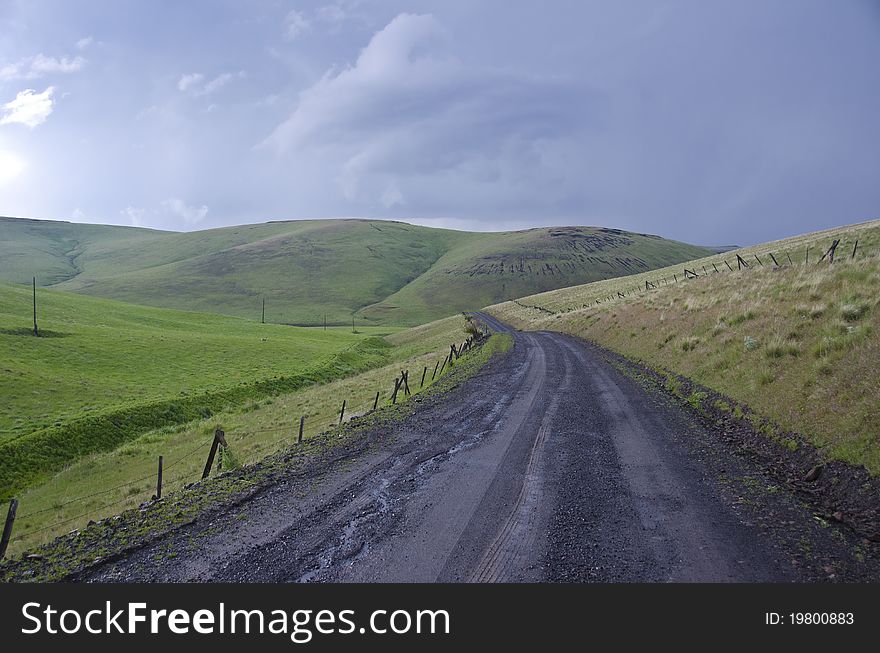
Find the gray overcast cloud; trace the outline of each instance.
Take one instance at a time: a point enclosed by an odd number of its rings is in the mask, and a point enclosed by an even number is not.
[[[0,214],[188,230],[264,220],[351,216],[400,219],[427,225],[483,230],[562,224],[614,226],[706,244],[749,243],[880,216],[880,6],[872,0],[789,0],[717,2],[458,1],[410,2],[356,0],[283,2],[85,0],[81,1],[0,0]]]

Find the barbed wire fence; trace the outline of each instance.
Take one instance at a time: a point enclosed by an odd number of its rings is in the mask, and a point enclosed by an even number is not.
[[[290,424],[269,428],[240,429],[229,438],[222,429],[215,429],[213,439],[201,443],[166,465],[163,456],[158,457],[157,472],[79,496],[63,498],[47,507],[19,514],[20,501],[14,497],[8,502],[6,519],[0,543],[0,561],[4,558],[9,545],[46,533],[57,532],[59,528],[101,514],[106,518],[108,509],[127,503],[135,503],[143,506],[145,502],[162,500],[164,488],[186,489],[209,476],[212,471],[216,473],[224,471],[224,457],[228,468],[233,444],[241,442],[250,436],[262,434],[289,434],[289,438],[284,438],[275,442],[295,446],[311,438],[324,434],[348,421],[367,415],[379,409],[380,398],[386,401],[383,406],[392,405],[428,387],[451,368],[451,363],[486,339],[488,332],[480,329],[460,343],[453,343],[443,359],[437,359],[433,369],[428,365],[423,366],[419,382],[410,387],[410,370],[402,370],[394,379],[393,390],[383,395],[382,387],[366,400],[353,405],[344,397],[337,419],[331,425],[324,421],[306,426],[309,419],[318,416],[303,414]],[[129,493],[124,496],[33,529],[27,527],[32,520],[50,512],[61,512],[64,508],[129,488],[135,488],[148,481],[154,481],[157,485]],[[167,478],[166,472],[207,451],[208,456],[202,472],[196,469]],[[13,524],[22,533],[16,538],[12,538]],[[38,538],[33,543],[41,543]]]
[[[738,252],[733,252],[735,258],[729,260],[722,257],[720,261],[689,267],[683,265],[681,274],[671,272],[664,276],[651,279],[643,279],[644,282],[592,298],[589,303],[583,303],[560,310],[555,310],[551,307],[525,303],[519,300],[511,300],[518,306],[552,316],[565,314],[644,294],[661,287],[718,274],[765,268],[782,269],[810,265],[811,242],[805,248],[802,264],[794,261],[789,250],[759,252],[769,257],[769,261],[762,260],[756,252],[745,258]],[[852,249],[839,238],[834,238],[828,247],[819,249],[823,254],[814,260],[814,265],[828,264],[832,265],[837,261],[854,261],[858,255],[864,255],[864,244],[857,238],[852,241]]]

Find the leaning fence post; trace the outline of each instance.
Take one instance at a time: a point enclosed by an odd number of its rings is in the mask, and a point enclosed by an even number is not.
[[[339,418],[339,424],[341,425],[343,421],[344,414],[346,405],[346,400],[343,400]]]
[[[156,493],[156,499],[161,499],[162,486],[163,474],[163,456],[159,455],[158,460],[157,486]]]
[[[304,421],[305,416],[301,415],[299,426],[298,439],[298,443],[301,443],[303,441]]]
[[[375,411],[377,408],[380,393],[378,390],[377,392],[374,400],[373,409],[371,410]]]
[[[202,478],[203,479],[207,478],[213,465],[214,460],[219,445],[222,444],[225,446],[225,435],[223,431],[219,429],[215,429],[214,437],[205,467],[203,471]]]
[[[18,506],[18,499],[12,498],[10,502],[8,511],[2,535],[0,539],[0,561],[4,558],[11,535],[14,522]]]
[[[440,360],[436,361],[434,370],[432,374],[432,382],[435,378],[438,370],[438,368],[440,364]]]
[[[775,266],[779,267],[779,265],[773,253],[769,251],[769,255],[773,262]]]
[[[853,260],[856,254],[857,249],[858,245],[858,239],[856,239],[852,252],[851,256],[851,260]]]
[[[446,365],[447,361],[451,359],[451,354],[444,358],[442,366],[440,367],[439,374],[442,376],[443,371]]]
[[[396,399],[401,383],[401,379],[396,377],[395,381],[395,385],[392,396],[392,405],[396,404]]]
[[[424,386],[425,379],[428,367],[426,365],[423,370],[423,374],[421,379],[420,388]]]

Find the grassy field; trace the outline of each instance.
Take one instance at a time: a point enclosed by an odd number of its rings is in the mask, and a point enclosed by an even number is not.
[[[520,328],[554,330],[575,334],[653,366],[679,373],[744,403],[782,428],[803,434],[831,457],[866,466],[875,475],[880,471],[880,224],[876,221],[737,250],[751,264],[748,269],[736,270],[736,251],[686,264],[701,276],[684,280],[682,265],[631,278],[596,283],[554,291],[490,307],[488,312]],[[834,263],[818,261],[835,238],[842,240]],[[656,288],[644,290],[645,278],[655,282]],[[780,265],[776,267],[768,255],[772,252]],[[854,260],[851,253],[858,238],[858,247]],[[731,262],[735,271],[729,271],[723,261]],[[629,293],[621,299],[616,292]]]
[[[265,297],[267,322],[311,325],[322,324],[325,317],[332,324],[379,324],[414,325],[525,294],[646,270],[709,253],[706,249],[655,237],[597,228],[545,228],[503,233],[467,233],[378,220],[323,220],[274,222],[184,233],[0,218],[0,281],[27,282],[35,274],[40,285],[134,303],[259,319]]]
[[[379,406],[388,405],[395,379],[403,368],[409,370],[410,386],[414,395],[442,377],[431,378],[434,367],[448,352],[450,343],[463,341],[467,336],[464,317],[456,316],[386,337],[389,347],[388,363],[371,370],[293,392],[251,401],[205,418],[152,430],[111,451],[91,454],[70,465],[19,495],[21,505],[10,550],[12,556],[94,520],[116,514],[149,499],[155,491],[157,459],[160,454],[164,459],[164,495],[200,478],[215,427],[224,429],[229,446],[223,462],[224,469],[255,462],[296,442],[300,416],[305,416],[304,438],[308,439],[338,424],[342,400],[347,401],[344,419],[348,420],[371,409],[379,392]],[[422,372],[427,368],[425,383],[421,385]],[[400,392],[399,403],[408,400]],[[452,368],[446,365],[444,375]]]
[[[310,382],[327,380],[384,363],[389,346],[378,337],[393,332],[394,328],[329,329],[288,327],[214,315],[152,308],[44,289],[37,290],[39,337],[31,335],[31,288],[0,284],[0,357],[2,361],[0,417],[0,497],[27,482],[27,478],[45,473],[91,451],[110,449],[148,429],[209,414],[230,405],[293,389]]]

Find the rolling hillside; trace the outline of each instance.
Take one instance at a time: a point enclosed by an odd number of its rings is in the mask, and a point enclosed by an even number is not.
[[[711,250],[651,236],[593,227],[540,228],[517,232],[473,233],[421,227],[398,222],[353,219],[275,222],[186,233],[5,218],[0,218],[0,281],[23,283],[36,274],[39,284],[70,291],[148,305],[210,312],[259,319],[265,297],[267,322],[302,324],[349,324],[354,316],[359,323],[412,325],[530,293],[639,272],[708,254]]]
[[[765,418],[787,430],[804,435],[831,457],[866,466],[874,475],[880,472],[880,266],[880,220],[741,249],[634,276],[556,290],[489,307],[488,312],[522,329],[560,331],[580,336],[659,369],[680,374],[749,406],[755,423],[773,437],[779,436]],[[823,254],[836,239],[840,242],[833,265]],[[678,381],[670,376],[669,388],[679,388]],[[749,267],[740,269],[737,253]],[[699,406],[700,395],[687,398]],[[796,446],[795,440],[785,440],[786,445]]]
[[[297,328],[209,314],[160,309],[38,288],[37,296],[40,337],[32,336],[30,288],[0,284],[0,442],[0,496],[34,478],[91,452],[109,450],[150,429],[200,419],[229,407],[384,364],[389,346],[376,336],[395,330],[390,328],[334,329]]]

